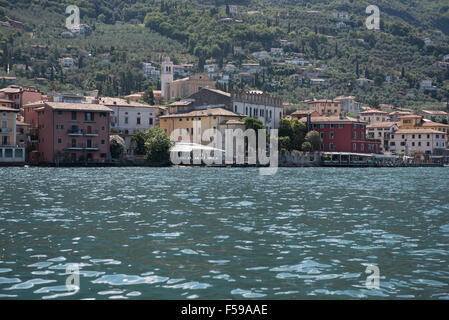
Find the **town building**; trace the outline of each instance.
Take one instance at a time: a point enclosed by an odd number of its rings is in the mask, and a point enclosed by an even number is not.
[[[407,156],[430,155],[435,154],[438,150],[447,149],[446,134],[432,129],[400,129],[393,134],[391,138],[390,147],[391,152],[397,154],[403,154]]]
[[[383,111],[371,109],[372,110],[368,110],[361,112],[360,111],[360,116],[361,120],[370,123],[386,122],[390,121],[390,118],[388,113]]]
[[[243,121],[246,116],[221,108],[210,108],[212,109],[196,110],[185,113],[169,114],[160,117],[160,127],[167,135],[171,136],[172,132],[177,138],[175,142],[182,140],[182,136],[189,137],[190,142],[199,142],[202,144],[207,145],[211,144],[211,141],[203,141],[202,138],[203,133],[208,129],[219,130],[224,138],[224,130],[236,126],[244,131],[245,126]],[[225,141],[222,141],[223,145],[213,144],[213,148],[223,148]]]
[[[336,98],[335,97],[335,101],[341,102],[341,112],[345,113],[349,113],[358,114],[362,111],[362,104],[356,101],[354,96],[340,96]]]
[[[401,117],[411,115],[414,113],[407,111],[395,111],[390,113],[389,112],[390,121],[393,122],[399,122]]]
[[[38,121],[38,161],[45,163],[70,162],[93,162],[102,163],[108,161],[109,147],[109,130],[111,109],[103,105],[95,104],[44,102],[44,106],[36,109]]]
[[[367,123],[351,117],[335,116],[331,116],[327,117],[311,117],[308,126],[311,130],[319,132],[323,142],[322,151],[329,152],[340,152],[377,154],[381,151],[380,141],[367,138],[366,133],[366,127]],[[307,123],[308,119],[303,117],[300,121]]]
[[[449,125],[444,124],[431,121],[431,120],[426,119],[422,116],[418,115],[408,115],[400,118],[399,129],[403,130],[404,129],[428,129],[440,132],[440,133],[445,134],[448,139],[449,144]]]
[[[423,116],[425,119],[432,120],[443,121],[445,118],[445,120],[449,120],[448,117],[448,113],[444,111],[434,110],[423,110],[418,113],[418,114]]]
[[[1,106],[0,109],[0,163],[9,163],[18,162],[20,163],[25,162],[25,148],[17,146],[16,139],[17,134],[16,121],[16,117],[20,110]]]
[[[73,68],[74,66],[74,62],[73,58],[69,57],[64,57],[66,58],[61,58],[60,61],[62,67],[65,68]]]
[[[174,79],[173,68],[173,63],[167,57],[162,64],[161,81],[161,87],[162,95],[166,102],[177,98],[185,98],[197,92],[202,88],[215,88],[215,81],[211,80],[206,74],[195,74],[189,77],[177,80],[172,80]]]
[[[111,133],[120,135],[125,141],[127,155],[132,153],[131,139],[134,134],[139,131],[145,131],[157,125],[161,109],[158,107],[118,98],[111,98],[105,97],[100,99],[99,104],[107,107],[112,110],[110,117],[110,129]]]
[[[420,81],[420,90],[425,91],[432,91],[436,90],[436,86],[433,85],[433,81],[431,80],[424,80]]]
[[[320,115],[319,113],[315,111],[303,110],[297,110],[290,115],[290,118],[299,120],[303,118],[307,118],[310,114],[311,117],[320,117]]]
[[[310,111],[314,111],[318,113],[323,116],[332,116],[330,115],[338,116],[342,113],[342,109],[341,108],[342,102],[340,101],[334,100],[322,99],[320,100],[310,100],[304,101],[302,102],[306,104],[310,107],[309,108]]]
[[[143,64],[142,62],[142,72],[145,78],[150,78],[159,79],[160,77],[160,72],[156,67],[151,64],[153,63],[148,63],[144,62]]]
[[[273,96],[259,91],[249,91],[247,92],[237,92],[232,94],[233,111],[238,114],[241,114],[258,119],[262,122],[263,126],[270,130],[279,128],[280,121],[283,117],[283,102],[282,98]]]
[[[11,107],[16,109],[20,109],[23,105],[41,100],[43,96],[40,91],[33,87],[11,85],[6,88],[0,89],[0,99],[13,101]]]
[[[390,143],[391,137],[399,128],[398,123],[394,122],[376,122],[378,123],[368,124],[367,127],[367,137],[370,139],[376,139],[381,141],[381,151],[385,153],[390,151]]]

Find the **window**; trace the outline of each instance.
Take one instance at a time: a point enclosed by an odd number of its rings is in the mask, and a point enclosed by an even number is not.
[[[149,125],[153,125],[153,118],[150,118],[149,121]]]
[[[101,144],[104,145],[105,144],[105,140],[101,140]]]
[[[355,143],[353,143],[353,150],[356,151],[357,149],[357,144]]]
[[[74,111],[72,111],[71,118],[72,120],[76,120],[77,118],[77,113]]]
[[[141,123],[141,119],[139,116],[137,119],[137,125],[140,125]]]
[[[58,111],[58,115],[62,115],[62,111]]]
[[[73,149],[74,148],[76,147],[76,139],[72,139],[71,144]]]
[[[58,138],[58,144],[61,144],[62,143],[62,139],[60,138]]]
[[[331,143],[329,145],[329,150],[334,150],[334,145],[335,144]]]
[[[335,133],[334,132],[330,132],[330,139],[334,139],[335,135]]]
[[[85,121],[94,121],[94,114],[90,112],[86,112],[85,115]]]
[[[87,148],[92,148],[92,140],[88,139],[90,140],[87,140]]]
[[[344,124],[340,124],[339,123],[338,128],[344,128]]]
[[[355,130],[353,133],[353,138],[356,139],[357,137],[357,133]]]
[[[128,124],[129,120],[128,121],[128,117],[125,117],[125,124]]]

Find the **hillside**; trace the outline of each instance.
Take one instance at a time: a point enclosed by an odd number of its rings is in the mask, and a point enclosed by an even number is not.
[[[97,89],[104,95],[124,95],[160,85],[156,79],[145,79],[141,72],[142,62],[151,62],[158,68],[163,55],[168,55],[177,63],[193,63],[201,72],[205,64],[216,64],[220,69],[230,62],[239,68],[245,63],[260,63],[264,70],[249,81],[243,81],[231,74],[229,83],[221,85],[224,89],[256,88],[280,95],[287,101],[296,104],[307,98],[332,98],[342,94],[355,96],[363,103],[375,106],[380,103],[416,108],[443,107],[449,96],[449,67],[442,62],[449,53],[449,4],[444,0],[432,1],[374,1],[268,0],[228,1],[224,0],[170,1],[149,0],[145,1],[32,1],[20,0],[13,3],[0,0],[2,21],[12,19],[24,22],[24,29],[0,28],[2,52],[0,64],[5,73],[9,64],[13,75],[19,77],[21,83],[34,84],[45,90],[82,91]],[[65,9],[68,4],[77,4],[81,11],[81,22],[92,26],[90,34],[65,39],[61,35],[65,30]],[[381,31],[367,30],[365,7],[374,3],[379,6],[381,13]],[[284,55],[267,59],[257,59],[251,53],[280,47],[280,40],[286,40]],[[72,69],[61,68],[61,57],[72,57],[76,63]],[[420,89],[421,80],[432,80],[435,88],[425,91]],[[285,63],[299,58],[309,63],[304,66]],[[224,4],[237,4],[238,12],[231,14]],[[324,85],[313,85],[311,80],[314,76],[325,80]],[[374,82],[370,85],[359,85],[358,78],[367,78]],[[240,55],[233,55],[235,47],[241,47],[245,51]],[[291,75],[300,75],[301,83],[291,81]],[[25,65],[25,70],[16,70],[13,65]],[[35,78],[44,78],[49,81],[37,82]],[[345,13],[343,18],[332,14]],[[44,50],[36,50],[36,46],[43,46]]]

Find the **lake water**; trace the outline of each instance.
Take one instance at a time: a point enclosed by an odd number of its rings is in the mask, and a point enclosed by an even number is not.
[[[273,177],[259,176],[257,169],[194,168],[0,168],[0,299],[310,299],[405,299],[409,298],[449,299],[449,168],[387,168],[383,169],[281,168]],[[367,289],[365,268],[371,264],[378,267],[380,272],[380,289]],[[79,291],[65,283],[71,272],[66,268],[72,264],[78,264],[80,277]]]

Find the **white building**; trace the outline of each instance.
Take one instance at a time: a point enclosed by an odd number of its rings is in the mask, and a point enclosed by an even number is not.
[[[381,140],[381,151],[386,152],[390,151],[390,142],[393,134],[399,130],[398,123],[394,122],[383,122],[377,123],[367,125],[366,129],[368,129],[366,133],[368,138],[372,139]]]
[[[360,117],[362,121],[370,123],[388,122],[390,121],[390,117],[389,113],[383,111],[377,110],[371,109],[373,110],[369,110],[361,112],[360,113]]]
[[[251,54],[254,58],[259,59],[257,60],[271,59],[271,58],[270,54],[266,51],[257,51],[259,52],[255,52]]]
[[[437,87],[433,86],[433,81],[431,80],[422,80],[420,83],[420,90],[428,90],[432,91],[437,89],[435,88]]]
[[[142,71],[145,78],[149,78],[150,77],[155,79],[159,79],[160,77],[160,72],[156,67],[151,64],[153,63],[148,63],[144,62],[143,64],[142,62]]]
[[[446,134],[439,131],[428,129],[404,129],[396,131],[391,137],[390,146],[390,151],[397,154],[402,152],[406,155],[421,154],[434,154],[436,149],[443,149],[447,148],[446,143]]]
[[[255,118],[261,121],[268,130],[279,128],[280,121],[283,117],[283,102],[281,98],[272,96],[259,91],[254,91],[250,92],[241,92],[232,94],[233,111],[238,114],[243,114],[249,117]]]
[[[65,58],[61,58],[60,61],[62,67],[66,68],[70,68],[74,67],[74,62],[73,58],[67,57]]]
[[[129,154],[131,150],[131,137],[138,131],[145,131],[157,125],[158,117],[161,111],[159,107],[152,106],[132,101],[128,101],[120,98],[109,98],[105,97],[100,99],[99,103],[108,107],[113,110],[113,112],[110,117],[111,121],[110,127],[111,133],[115,132],[124,138],[126,143],[127,153]]]
[[[213,64],[211,65],[204,65],[204,72],[209,73],[216,73],[217,71],[217,65]]]
[[[333,16],[335,19],[339,19],[347,21],[349,20],[349,14],[344,12],[335,12],[334,11]]]
[[[281,57],[284,55],[284,52],[283,48],[271,48],[271,55]]]
[[[340,96],[334,100],[342,102],[341,103],[341,111],[351,113],[358,114],[363,111],[362,110],[362,104],[356,101],[354,96]]]

